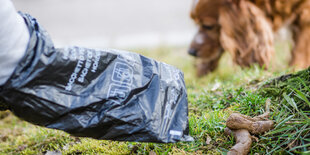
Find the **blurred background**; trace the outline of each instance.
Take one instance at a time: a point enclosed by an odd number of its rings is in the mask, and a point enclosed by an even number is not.
[[[192,0],[102,0],[12,0],[17,10],[30,14],[36,18],[50,34],[56,46],[75,45],[93,48],[112,48],[125,49],[146,48],[162,46],[180,46],[184,47],[188,46],[195,32],[195,27],[189,16],[191,4]]]

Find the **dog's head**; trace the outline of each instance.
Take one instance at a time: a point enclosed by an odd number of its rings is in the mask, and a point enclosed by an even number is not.
[[[273,52],[273,36],[272,27],[264,13],[254,4],[245,0],[194,0],[194,2],[191,13],[191,17],[199,27],[197,34],[195,35],[188,52],[199,59],[197,66],[197,72],[198,76],[204,75],[213,70],[217,67],[220,57],[224,50],[230,52],[235,63],[242,66],[249,66],[255,63],[257,63],[262,66],[266,66]]]
[[[198,31],[195,35],[188,51],[189,54],[198,58],[200,58],[201,63],[197,65],[197,74],[200,76],[205,74],[215,69],[217,65],[218,61],[217,60],[220,56],[223,51],[220,42],[220,33],[219,14],[219,10],[222,4],[222,0],[194,0],[191,12],[191,17],[195,22],[199,26]]]

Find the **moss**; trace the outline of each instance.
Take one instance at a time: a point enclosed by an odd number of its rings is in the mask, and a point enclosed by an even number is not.
[[[304,92],[308,92],[309,91],[310,79],[310,68],[308,68],[308,69],[300,71],[294,74],[289,74],[281,76],[277,78],[271,80],[262,85],[260,89],[258,89],[259,94],[263,95],[267,97],[270,97],[275,99],[280,97],[284,94],[289,94],[293,92],[294,92],[294,90],[298,89]]]

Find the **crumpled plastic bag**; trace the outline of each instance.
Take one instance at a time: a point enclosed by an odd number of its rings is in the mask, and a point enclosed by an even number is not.
[[[174,67],[145,57],[135,53],[110,49],[100,50],[77,47],[55,48],[50,38],[44,29],[29,15],[20,13],[24,18],[29,28],[31,38],[25,55],[11,77],[0,89],[0,97],[15,115],[31,123],[49,128],[62,130],[76,136],[110,140],[169,143],[181,141],[190,141],[194,140],[189,135],[187,94],[182,72]]]

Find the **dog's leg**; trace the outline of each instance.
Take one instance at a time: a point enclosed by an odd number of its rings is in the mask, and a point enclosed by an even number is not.
[[[298,28],[293,31],[295,45],[292,52],[292,56],[290,64],[298,68],[298,69],[302,69],[306,68],[310,66],[310,26],[308,27],[306,27]]]
[[[293,23],[292,27],[293,33],[293,37],[295,44],[295,45],[292,52],[292,56],[290,64],[300,69],[306,68],[310,66],[310,4],[308,3],[303,6],[302,11],[298,15],[295,22]]]

